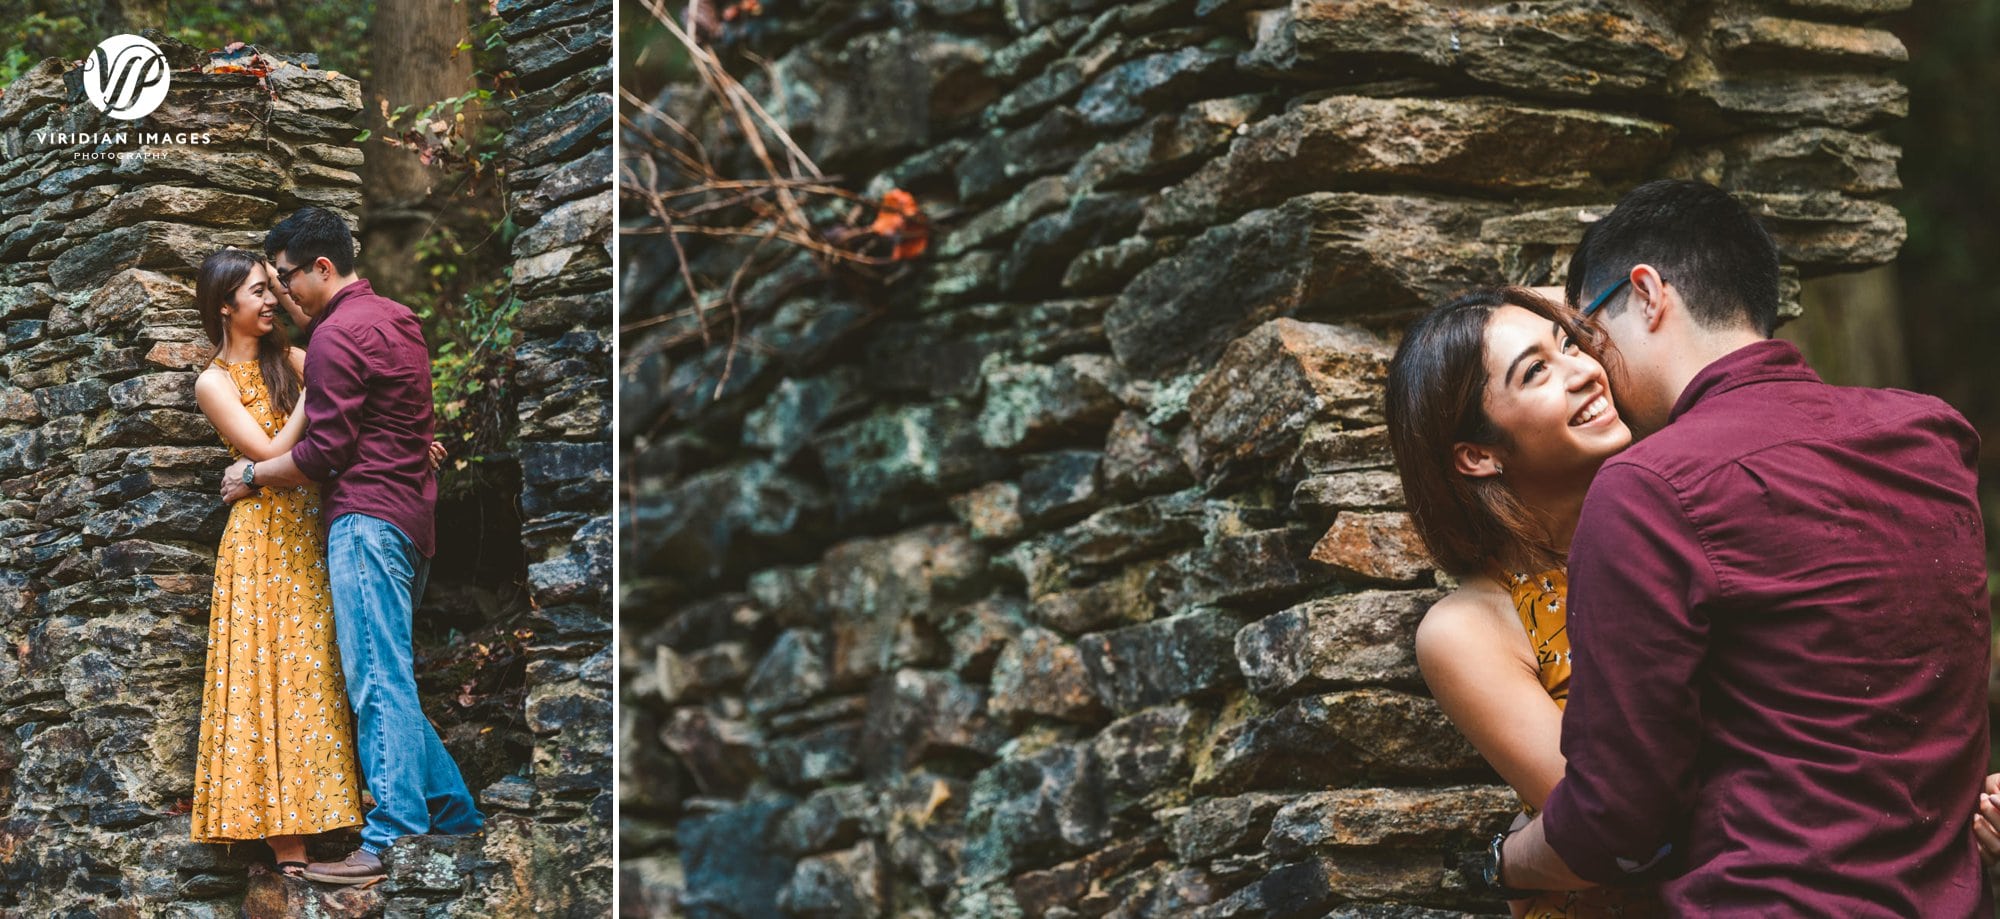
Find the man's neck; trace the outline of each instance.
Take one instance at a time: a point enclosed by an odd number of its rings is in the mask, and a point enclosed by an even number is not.
[[[1767,340],[1767,337],[1747,328],[1736,327],[1722,330],[1697,330],[1686,343],[1686,347],[1676,349],[1674,358],[1668,363],[1664,384],[1668,398],[1664,404],[1670,407],[1678,404],[1680,397],[1697,376],[1713,363],[1746,346]]]
[[[351,274],[334,277],[331,281],[333,292],[326,302],[310,315],[310,319],[315,323],[331,309],[341,293],[356,283],[362,280],[358,275]]]

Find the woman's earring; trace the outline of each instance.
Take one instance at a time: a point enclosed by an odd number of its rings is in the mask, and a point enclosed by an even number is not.
[[[1496,474],[1504,474],[1504,468],[1500,464],[1496,462],[1495,465],[1495,470]]]

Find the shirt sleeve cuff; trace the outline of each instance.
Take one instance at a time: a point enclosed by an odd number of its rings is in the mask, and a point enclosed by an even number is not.
[[[313,447],[308,440],[300,440],[291,451],[291,457],[296,467],[309,479],[315,482],[324,482],[333,477],[335,470],[325,460],[321,452]]]
[[[1592,822],[1587,808],[1582,804],[1573,802],[1563,783],[1559,783],[1546,800],[1541,819],[1545,841],[1572,872],[1583,879],[1599,885],[1628,885],[1645,882],[1651,878],[1650,870],[1669,854],[1668,848],[1635,859],[1619,854],[1630,849],[1630,840],[1605,838],[1597,832],[1602,822]]]

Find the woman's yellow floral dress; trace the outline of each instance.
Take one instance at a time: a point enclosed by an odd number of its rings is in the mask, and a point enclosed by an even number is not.
[[[285,489],[262,489],[233,505],[217,557],[190,834],[196,841],[219,842],[314,833],[363,823],[352,725],[337,654],[322,534],[318,486],[311,484]],[[280,431],[287,418],[275,412],[256,361],[228,364],[216,361],[233,379],[247,409],[269,435]]]
[[[1508,578],[1513,603],[1535,653],[1539,680],[1559,708],[1566,707],[1572,666],[1572,654],[1566,624],[1566,573],[1559,568],[1532,575],[1515,573]],[[1667,914],[1655,890],[1648,888],[1597,888],[1573,892],[1547,891],[1531,900],[1525,915],[1528,919],[1597,919],[1601,917],[1663,917]]]

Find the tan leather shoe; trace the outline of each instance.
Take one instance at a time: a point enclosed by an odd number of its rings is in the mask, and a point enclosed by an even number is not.
[[[379,857],[364,850],[358,849],[339,862],[315,862],[308,865],[304,873],[307,879],[325,883],[349,885],[366,883],[385,877],[385,871]]]

